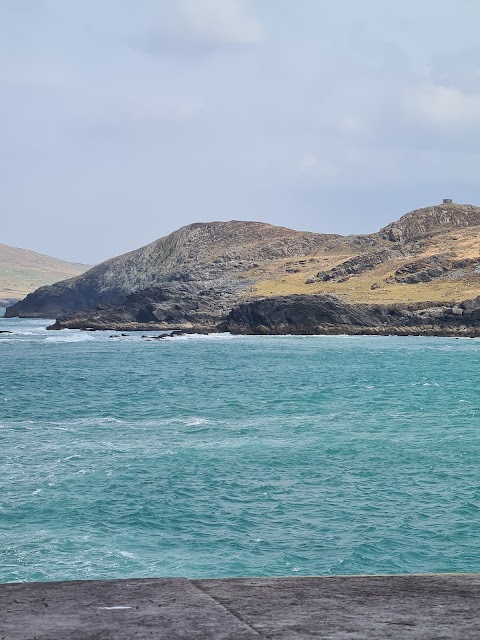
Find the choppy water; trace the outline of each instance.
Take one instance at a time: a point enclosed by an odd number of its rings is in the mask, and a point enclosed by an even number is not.
[[[0,320],[0,328],[16,332],[0,336],[0,581],[45,580],[181,575],[191,577],[480,571],[480,405],[479,386],[480,340],[460,339],[356,337],[234,337],[225,335],[146,341],[137,335],[111,340],[108,333],[46,332],[44,320]]]

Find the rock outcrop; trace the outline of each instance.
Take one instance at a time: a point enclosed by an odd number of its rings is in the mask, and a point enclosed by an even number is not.
[[[422,237],[448,229],[462,228],[480,225],[480,208],[472,205],[449,203],[415,210],[404,215],[399,220],[388,225],[379,231],[379,235],[392,242],[398,242],[416,240]]]
[[[403,305],[349,305],[329,296],[315,296],[296,295],[287,297],[279,297],[257,300],[239,305],[232,309],[225,321],[219,326],[219,330],[240,334],[281,335],[290,334],[311,335],[326,334],[413,335],[429,335],[446,336],[451,335],[480,336],[480,297],[465,302],[460,305],[439,306]]]
[[[400,251],[391,249],[382,249],[384,250],[358,255],[349,259],[339,265],[328,271],[321,271],[317,273],[317,278],[322,281],[337,280],[348,277],[352,275],[358,275],[367,271],[372,270],[377,266],[386,262],[392,259],[403,255]]]
[[[161,288],[144,290],[126,296],[120,303],[111,305],[100,304],[59,317],[54,325],[48,328],[55,329],[70,328],[96,330],[106,329],[123,330],[175,329],[204,331],[208,330],[215,331],[217,326],[228,314],[238,297],[240,289],[230,288],[202,288],[198,282],[168,284]]]
[[[226,330],[257,333],[420,332],[476,332],[478,304],[461,302],[476,299],[480,291],[480,208],[469,205],[443,204],[411,212],[375,234],[346,237],[296,231],[256,222],[216,222],[189,225],[144,247],[102,263],[79,276],[36,291],[6,310],[7,317],[56,317],[53,328],[132,329]]]
[[[237,294],[250,286],[251,281],[242,274],[253,268],[259,261],[264,262],[313,253],[325,244],[338,236],[301,232],[256,222],[231,221],[225,222],[201,223],[189,225],[144,247],[102,263],[81,276],[47,287],[41,287],[22,301],[7,309],[6,317],[55,317],[99,305],[123,305],[130,294],[148,290],[168,288],[173,296],[176,289],[179,298],[183,297],[185,283],[190,283],[192,292],[214,289],[218,294],[231,292]]]

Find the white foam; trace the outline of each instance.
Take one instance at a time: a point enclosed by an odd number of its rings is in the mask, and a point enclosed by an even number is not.
[[[163,339],[169,341],[177,341],[193,340],[204,341],[221,341],[234,339],[240,337],[227,333],[213,333],[209,334],[189,334],[173,336],[168,336]]]
[[[203,418],[198,417],[194,417],[194,418],[187,420],[185,423],[186,426],[196,426],[210,424],[210,420]]]
[[[54,336],[45,338],[45,342],[60,343],[65,342],[63,343],[79,342],[90,341],[96,339],[88,333],[73,333],[75,334],[70,334],[58,336]]]

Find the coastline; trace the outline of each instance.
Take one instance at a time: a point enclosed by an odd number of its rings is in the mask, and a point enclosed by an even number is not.
[[[227,330],[223,326],[168,325],[161,323],[112,323],[106,324],[83,322],[57,322],[48,326],[46,330],[57,331],[69,329],[91,332],[101,331],[124,332],[161,332],[175,336],[183,334],[198,334],[202,335],[220,333],[230,333],[234,335],[284,336],[289,335],[296,336],[303,335],[307,336],[322,335],[333,336],[337,335],[368,336],[429,337],[464,338],[480,338],[480,327],[459,326],[455,327],[443,327],[439,325],[413,326],[393,326],[361,327],[350,325],[326,325],[313,327],[277,325],[270,327],[262,326],[255,329],[247,327],[235,330]]]
[[[420,304],[384,305],[350,304],[329,295],[293,295],[252,299],[242,302],[223,312],[218,309],[211,313],[203,313],[200,318],[178,310],[176,314],[152,316],[146,322],[144,309],[135,309],[128,305],[120,306],[105,306],[80,310],[70,314],[58,317],[48,330],[75,329],[90,331],[102,330],[111,331],[151,331],[195,333],[230,333],[236,335],[377,335],[453,337],[480,337],[480,297],[458,303],[425,302]]]

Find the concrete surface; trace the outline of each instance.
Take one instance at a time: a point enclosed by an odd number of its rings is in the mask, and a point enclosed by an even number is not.
[[[479,640],[480,636],[480,574],[334,577],[191,580],[179,578],[8,584],[0,585],[0,640],[104,640],[157,639],[168,640],[187,639],[244,640],[257,639],[294,640],[321,638],[332,640],[411,639]]]

